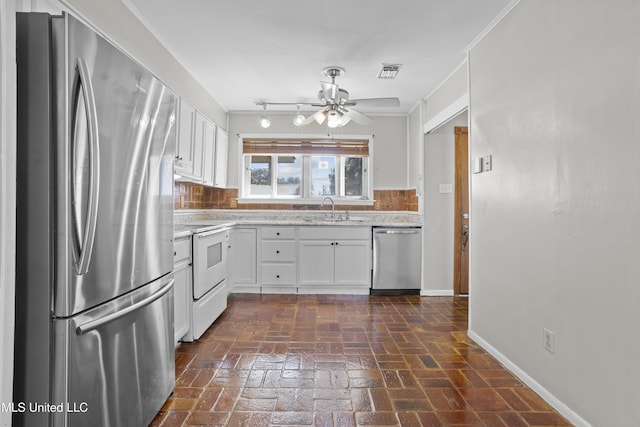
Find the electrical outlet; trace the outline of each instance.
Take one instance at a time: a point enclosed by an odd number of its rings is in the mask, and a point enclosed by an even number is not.
[[[544,328],[543,344],[543,348],[553,354],[554,354],[555,348],[555,343],[554,332]]]

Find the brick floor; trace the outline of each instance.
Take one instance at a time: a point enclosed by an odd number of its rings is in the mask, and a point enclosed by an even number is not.
[[[176,350],[176,390],[151,425],[164,427],[181,426],[291,426],[295,425],[338,426],[566,426],[571,425],[539,397],[466,336],[468,299],[455,297],[260,295],[234,294],[229,297],[229,307],[197,343],[182,343]]]

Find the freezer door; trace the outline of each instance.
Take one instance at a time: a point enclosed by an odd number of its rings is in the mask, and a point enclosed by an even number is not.
[[[55,70],[66,70],[55,77],[55,93],[57,117],[56,154],[56,275],[53,308],[56,317],[66,317],[95,306],[141,286],[171,271],[172,267],[173,209],[173,163],[175,148],[175,95],[156,78],[93,31],[69,15],[52,19]]]
[[[53,426],[102,426],[107,427],[148,425],[160,409],[174,388],[175,380],[173,329],[173,279],[169,276],[92,310],[68,319],[54,320],[54,349],[53,370],[54,374],[52,404],[64,404],[65,413],[51,413]]]

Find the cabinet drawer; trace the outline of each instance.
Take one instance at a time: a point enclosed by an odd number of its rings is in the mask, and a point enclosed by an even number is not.
[[[289,263],[291,264],[262,264],[262,285],[296,285],[296,271],[295,264]]]
[[[174,240],[174,264],[184,260],[190,261],[191,257],[191,237],[185,237],[187,238],[182,238]]]
[[[273,262],[294,262],[296,250],[295,242],[291,241],[262,241],[261,253],[262,257],[262,261]]]
[[[262,239],[295,239],[295,227],[262,227]]]
[[[300,227],[299,234],[300,239],[325,240],[329,239],[334,240],[367,240],[371,239],[371,227],[356,227],[342,226],[338,227],[310,226],[308,227]]]

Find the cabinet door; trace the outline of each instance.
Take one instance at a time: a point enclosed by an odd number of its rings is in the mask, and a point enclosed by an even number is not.
[[[194,140],[193,145],[194,149],[193,162],[193,177],[200,180],[203,178],[203,149],[205,132],[205,128],[207,121],[205,116],[199,112],[196,111],[195,115],[194,134]]]
[[[332,285],[334,282],[334,241],[322,240],[316,241],[308,240],[299,242],[299,274],[300,286],[327,285]]]
[[[334,246],[335,250],[335,284],[340,285],[357,285],[370,286],[371,280],[371,253],[369,241],[350,241],[336,241]]]
[[[228,133],[218,127],[216,131],[216,144],[215,149],[216,153],[215,158],[215,179],[214,186],[220,188],[226,188],[227,184],[227,174],[228,152]]]
[[[257,229],[253,228],[236,228],[231,232],[229,256],[230,276],[232,285],[239,284],[257,284]]]
[[[215,125],[211,122],[207,120],[204,126],[203,155],[203,184],[209,186],[213,186],[215,182],[215,177],[214,173],[215,169]]]
[[[190,321],[189,316],[191,299],[191,267],[187,261],[175,267],[174,274],[174,339],[177,343],[189,330]]]
[[[176,153],[175,169],[177,173],[183,174],[191,176],[193,172],[194,149],[193,142],[193,130],[195,118],[195,109],[185,101],[180,99]]]

